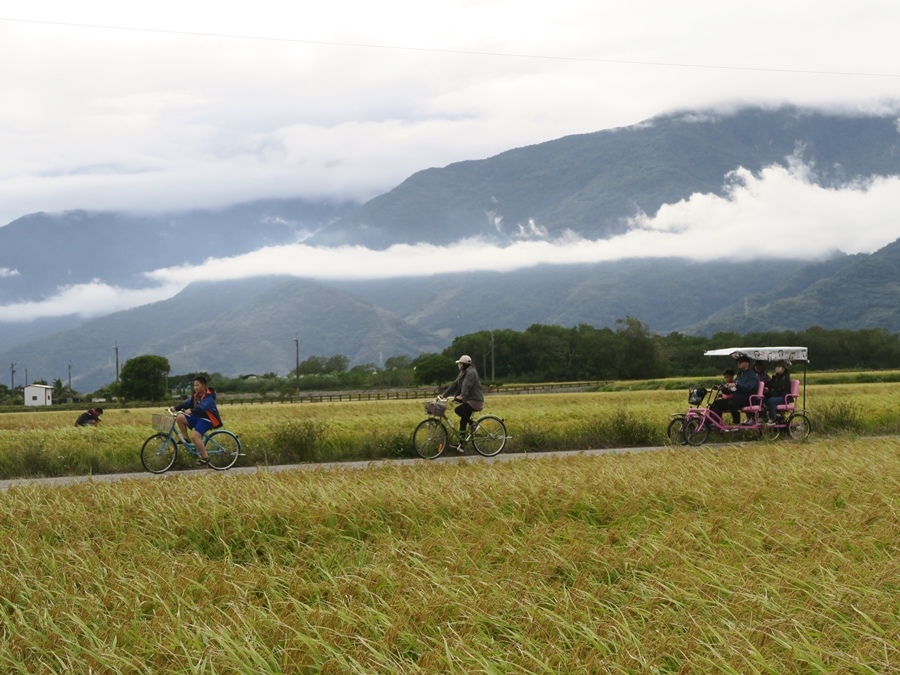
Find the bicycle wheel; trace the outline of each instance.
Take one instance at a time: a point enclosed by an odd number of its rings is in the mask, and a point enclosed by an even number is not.
[[[207,437],[205,441],[209,464],[213,468],[217,470],[227,470],[235,464],[240,454],[242,447],[239,438],[231,432],[226,430],[218,430],[210,433]]]
[[[809,436],[811,432],[811,427],[808,417],[803,413],[794,413],[787,419],[787,431],[793,441],[805,441]]]
[[[412,439],[415,450],[422,458],[429,459],[434,459],[438,457],[447,445],[448,438],[446,429],[439,419],[426,419],[419,424],[414,430]]]
[[[176,460],[178,451],[177,445],[168,433],[158,433],[148,438],[143,444],[140,455],[142,464],[147,471],[158,474],[163,473],[170,469]]]
[[[679,415],[671,420],[667,428],[667,438],[669,443],[674,444],[685,445],[685,440],[683,434],[683,428],[685,417],[684,415]]]
[[[685,443],[694,446],[700,446],[708,439],[709,430],[704,419],[695,417],[686,420],[682,428],[682,432]]]
[[[473,443],[477,452],[484,456],[490,457],[499,454],[505,446],[507,441],[507,431],[503,420],[498,417],[491,415],[486,415],[475,421],[472,437]]]

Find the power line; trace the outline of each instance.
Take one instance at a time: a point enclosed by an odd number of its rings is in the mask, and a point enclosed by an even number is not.
[[[659,67],[794,74],[867,77],[898,78],[900,74],[847,71],[759,67],[677,62],[610,59],[556,55],[447,49],[351,42],[329,41],[219,33],[215,33],[94,24],[11,18],[0,17],[0,22],[10,22],[78,28],[137,32],[211,38],[274,42],[339,47],[388,50],[502,58],[529,59]]]

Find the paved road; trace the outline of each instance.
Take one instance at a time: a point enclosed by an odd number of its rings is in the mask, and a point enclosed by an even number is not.
[[[388,459],[386,460],[334,463],[315,463],[269,466],[236,467],[224,472],[217,472],[208,468],[179,470],[159,475],[148,472],[83,476],[17,479],[0,481],[0,491],[5,491],[14,486],[61,486],[87,482],[114,482],[122,480],[147,479],[164,479],[171,476],[203,474],[229,475],[268,472],[314,470],[356,470],[389,465],[403,465],[427,463],[426,459]],[[492,458],[487,458],[477,455],[443,455],[433,462],[463,462],[480,461],[487,462],[537,459],[556,456],[565,456],[578,453],[588,455],[613,454],[667,450],[671,447],[653,447],[560,451],[541,453],[523,453],[501,454]]]

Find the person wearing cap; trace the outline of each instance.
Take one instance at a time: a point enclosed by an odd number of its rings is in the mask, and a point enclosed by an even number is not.
[[[462,355],[456,362],[459,367],[460,372],[456,380],[447,387],[443,394],[447,398],[453,398],[461,403],[455,407],[455,413],[460,416],[459,426],[461,441],[470,422],[473,412],[483,410],[484,406],[484,395],[478,374],[470,356]],[[464,449],[462,441],[456,448],[461,453]]]
[[[791,385],[790,374],[785,361],[779,361],[775,363],[775,374],[771,379],[764,392],[766,399],[766,406],[768,410],[768,418],[767,425],[771,426],[776,424],[777,412],[777,406],[785,403],[785,398],[790,392]]]
[[[732,397],[728,399],[719,399],[711,404],[710,409],[722,416],[726,408],[731,414],[734,425],[740,424],[740,410],[749,404],[750,396],[757,392],[759,381],[757,373],[751,369],[751,359],[744,354],[736,358],[738,371],[737,376],[731,388]]]

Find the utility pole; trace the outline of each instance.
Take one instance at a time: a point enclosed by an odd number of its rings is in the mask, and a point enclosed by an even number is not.
[[[11,382],[10,391],[13,392],[15,388],[14,385],[15,366],[16,364],[15,363],[11,363],[10,369],[11,375]]]
[[[300,390],[299,387],[299,339],[295,337],[293,340],[295,344],[295,379],[298,395]]]
[[[71,374],[72,364],[68,364],[68,389],[71,394],[72,389],[71,384]]]
[[[491,339],[490,345],[491,347],[491,382],[494,383],[495,363],[495,353],[494,346],[495,348],[494,338],[494,334],[493,330],[490,331]]]
[[[24,371],[25,379],[25,383],[26,385],[29,384],[28,379],[28,374],[27,367],[25,367]]]
[[[116,343],[113,348],[115,352],[115,356],[116,362],[115,360],[116,376],[116,383],[120,382],[119,381],[119,355],[117,343]]]

